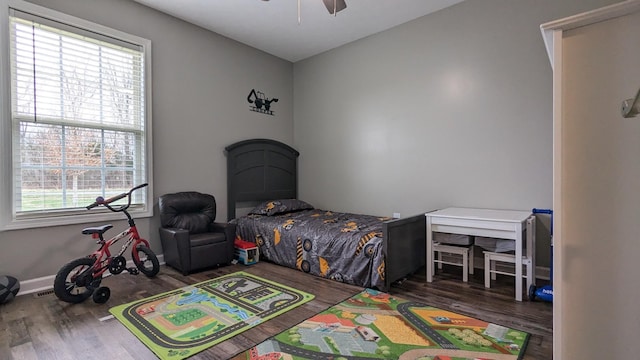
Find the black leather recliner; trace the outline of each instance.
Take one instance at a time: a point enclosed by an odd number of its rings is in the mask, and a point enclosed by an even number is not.
[[[232,224],[215,222],[216,212],[216,205],[215,196],[192,191],[161,195],[159,199],[159,206],[161,221],[160,235],[166,264],[180,271],[185,275],[197,270],[231,263],[234,256],[234,242],[236,225]]]

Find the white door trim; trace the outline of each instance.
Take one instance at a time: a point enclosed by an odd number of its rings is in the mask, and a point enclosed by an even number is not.
[[[563,293],[561,288],[563,273],[560,262],[563,252],[563,218],[564,218],[561,189],[563,175],[562,170],[562,160],[564,156],[561,140],[563,127],[562,123],[563,105],[562,93],[563,63],[562,42],[565,31],[628,15],[640,11],[640,0],[630,0],[543,24],[540,27],[553,71],[553,205],[554,212],[553,283],[553,352],[555,360],[562,360],[562,338],[563,330],[562,303]]]

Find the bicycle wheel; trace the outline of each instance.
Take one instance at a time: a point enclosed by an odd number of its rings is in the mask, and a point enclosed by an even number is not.
[[[145,246],[139,244],[134,251],[138,254],[132,254],[132,257],[135,264],[139,271],[146,275],[148,277],[154,277],[159,271],[159,262],[156,256],[152,250]]]
[[[95,288],[99,286],[101,279],[94,279],[92,270],[95,260],[87,257],[73,260],[62,267],[57,274],[54,281],[54,293],[60,300],[71,303],[78,303],[82,302],[91,296]]]
[[[106,303],[110,296],[110,289],[107,287],[99,287],[93,294],[92,298],[95,303],[100,304]]]

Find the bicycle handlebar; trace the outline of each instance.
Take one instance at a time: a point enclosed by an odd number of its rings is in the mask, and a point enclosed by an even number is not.
[[[112,211],[121,211],[129,207],[131,203],[131,199],[130,196],[132,192],[141,188],[148,186],[148,183],[144,183],[133,188],[127,192],[105,199],[101,196],[97,197],[95,202],[87,206],[86,209],[89,210],[93,208],[98,206],[103,205]],[[122,205],[120,209],[113,209],[109,204],[116,201],[121,199],[129,195],[128,204]]]

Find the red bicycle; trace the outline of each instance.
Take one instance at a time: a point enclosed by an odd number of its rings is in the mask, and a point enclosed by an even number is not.
[[[110,298],[110,289],[100,285],[104,274],[108,271],[113,275],[119,274],[126,270],[129,274],[136,275],[140,272],[151,278],[159,272],[159,262],[154,252],[150,249],[148,241],[140,237],[133,219],[127,210],[131,204],[131,195],[133,191],[148,186],[147,183],[134,187],[129,191],[107,199],[98,196],[95,202],[85,208],[89,209],[99,206],[103,206],[114,212],[123,212],[128,220],[129,227],[125,230],[108,240],[104,239],[103,234],[114,226],[110,224],[97,227],[90,227],[82,230],[82,234],[91,235],[99,246],[99,249],[86,257],[76,259],[63,266],[58,272],[54,281],[54,293],[60,300],[71,303],[79,303],[84,301],[92,295],[95,303],[104,303]],[[127,238],[120,251],[115,256],[111,254],[110,247],[123,238]],[[135,267],[126,267],[127,261],[123,255],[127,248],[132,245],[131,255]],[[128,198],[126,204],[113,206],[109,204],[126,197]]]

